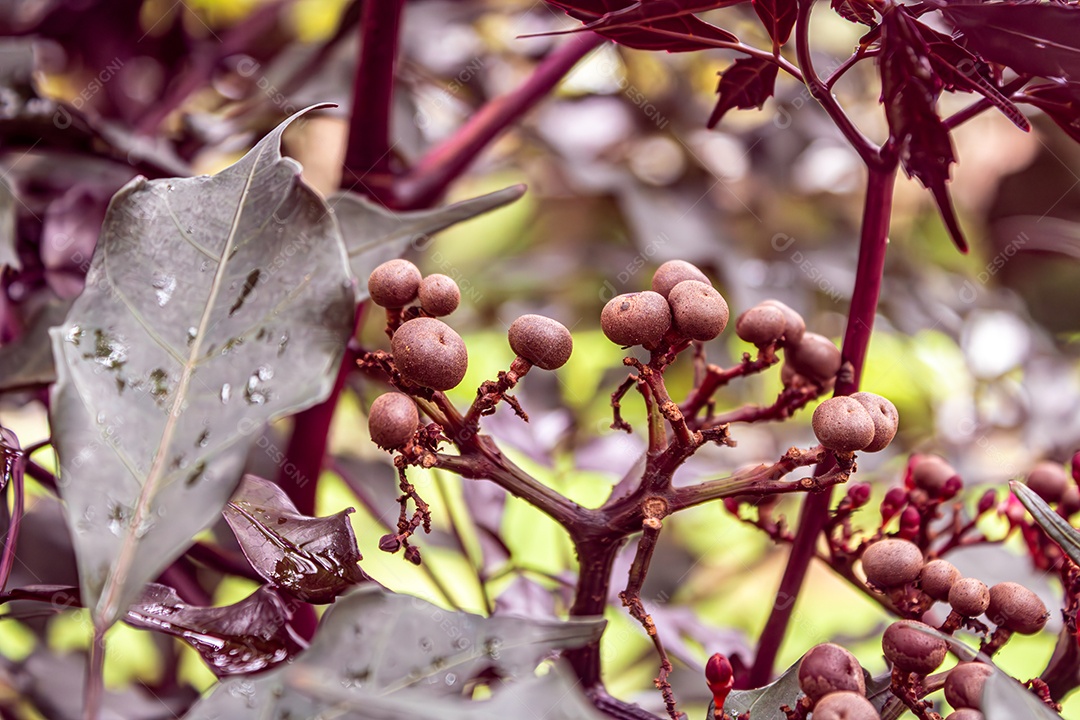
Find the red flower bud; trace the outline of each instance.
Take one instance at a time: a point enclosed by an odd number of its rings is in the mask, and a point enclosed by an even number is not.
[[[713,700],[716,708],[722,709],[734,684],[733,668],[726,656],[720,653],[716,653],[711,656],[706,665],[705,674],[707,684],[713,696]]]
[[[906,507],[901,515],[898,537],[911,541],[914,541],[918,537],[921,521],[919,513],[917,509],[913,507]]]
[[[852,509],[862,508],[869,501],[871,490],[869,483],[854,483],[849,486],[847,494]]]
[[[739,506],[740,504],[737,498],[731,497],[724,498],[723,503],[726,510],[733,515],[738,516],[739,514]]]
[[[900,512],[907,500],[907,493],[904,488],[892,488],[887,493],[880,506],[880,510],[883,524],[887,523]]]
[[[941,500],[950,500],[955,497],[963,487],[963,482],[959,475],[955,475],[947,480],[941,492]]]
[[[1025,517],[1026,511],[1019,499],[1010,494],[999,510],[999,515],[1004,516],[1008,521],[1011,527],[1021,527],[1025,525]]]
[[[996,492],[992,489],[988,489],[979,500],[977,508],[977,514],[980,515],[987,513],[993,508],[996,502]]]
[[[1070,464],[1072,477],[1077,484],[1080,485],[1080,449],[1073,454]]]

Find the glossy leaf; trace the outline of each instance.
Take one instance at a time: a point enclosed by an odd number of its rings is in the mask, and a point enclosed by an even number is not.
[[[1080,7],[1050,3],[951,3],[944,4],[942,9],[946,19],[958,30],[963,32],[966,45],[986,60],[1003,64],[1022,74],[1080,80],[1080,33],[1076,32],[1080,19]]]
[[[649,2],[636,2],[632,0],[552,0],[552,4],[562,8],[571,16],[586,23],[585,27],[620,44],[636,49],[681,52],[713,48],[715,42],[735,42],[738,37],[697,17],[694,13],[741,3],[747,0],[732,0],[679,2],[679,0],[656,0]]]
[[[951,238],[961,252],[967,252],[967,245],[954,212],[947,188],[951,164],[956,161],[948,130],[937,114],[936,104],[944,83],[931,71],[928,46],[917,29],[916,24],[903,7],[897,6],[885,13],[882,23],[882,51],[879,62],[882,85],[882,97],[891,137],[897,148],[902,166],[908,176],[917,178],[932,194]]]
[[[301,515],[283,490],[275,484],[253,475],[245,475],[233,497],[226,506],[223,513],[249,562],[259,575],[276,587],[306,602],[327,603],[353,586],[365,580],[365,575],[357,563],[362,559],[348,515],[354,510],[350,508],[329,517],[316,518]]]
[[[53,296],[32,314],[22,335],[13,341],[0,346],[0,391],[7,391],[52,383],[57,379],[49,330],[63,323],[73,303]]]
[[[327,201],[333,208],[344,238],[352,271],[357,281],[357,301],[368,299],[367,281],[371,271],[380,264],[403,254],[410,245],[427,245],[427,237],[451,226],[489,212],[519,199],[525,192],[525,185],[516,185],[498,191],[433,210],[393,212],[354,193],[341,192],[330,196]]]
[[[733,108],[743,109],[760,108],[767,99],[773,95],[778,68],[775,63],[757,58],[744,58],[735,61],[729,68],[722,73],[717,90],[719,96],[715,107],[710,116],[707,124],[709,128],[715,127],[726,113]]]
[[[752,720],[787,720],[787,715],[780,709],[783,704],[793,708],[799,697],[803,694],[798,683],[798,662],[790,667],[772,683],[764,687],[750,690],[735,690],[729,694],[724,707],[724,711],[736,717],[739,713],[749,713]]]
[[[100,627],[118,619],[144,586],[183,551],[194,534],[213,523],[239,481],[246,454],[261,424],[319,402],[330,392],[354,319],[354,291],[340,234],[325,202],[302,181],[298,164],[281,156],[279,146],[287,120],[232,166],[212,177],[130,182],[112,199],[87,278],[87,285],[62,326],[51,331],[58,372],[51,403],[52,436],[60,458],[62,491],[79,564],[83,597]]]
[[[4,179],[0,177],[0,273],[8,266],[18,271],[22,267],[17,248],[16,209],[17,200],[12,189]]]
[[[299,653],[302,648],[288,624],[291,614],[280,596],[273,590],[264,586],[237,603],[222,607],[199,607],[185,604],[173,589],[152,582],[145,590],[140,600],[129,608],[123,620],[129,625],[177,637],[195,649],[213,672],[219,676],[256,673],[274,667]]]
[[[1080,531],[1074,528],[1031,489],[1021,482],[1014,481],[1009,484],[1012,491],[1034,518],[1035,522],[1046,532],[1048,536],[1058,544],[1074,563],[1080,564]]]
[[[752,0],[753,7],[770,37],[777,46],[783,45],[789,38],[795,23],[798,7],[798,0]]]
[[[1080,82],[1041,84],[1025,88],[1022,99],[1038,108],[1048,116],[1075,141],[1080,142]]]
[[[1014,720],[1019,717],[1029,720],[1061,720],[1062,716],[1050,708],[1029,690],[1003,672],[999,671],[991,674],[986,680],[980,705],[987,720]]]
[[[534,676],[535,667],[554,650],[577,646],[599,637],[604,625],[601,619],[541,620],[507,616],[489,618],[443,610],[424,601],[366,586],[338,599],[324,618],[309,649],[292,663],[254,679],[233,679],[222,684],[189,712],[188,720],[207,720],[224,717],[313,717],[331,707],[349,711],[344,717],[395,720],[408,717],[436,717],[448,719],[542,717],[548,720],[589,720],[599,717],[572,678],[558,670],[540,678]],[[491,699],[473,703],[462,691],[478,679],[495,677]]]

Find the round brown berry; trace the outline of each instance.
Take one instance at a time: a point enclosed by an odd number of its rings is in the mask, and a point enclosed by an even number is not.
[[[813,702],[828,694],[840,691],[851,691],[865,696],[865,680],[863,670],[855,657],[847,650],[839,645],[824,643],[811,648],[804,656],[800,662],[798,670],[798,682],[801,689]]]
[[[861,694],[848,691],[842,691],[828,694],[820,699],[814,706],[812,716],[813,720],[880,720],[880,715],[871,702]]]
[[[368,419],[369,433],[375,444],[384,449],[391,450],[400,448],[413,438],[419,423],[418,411],[414,402],[409,396],[399,392],[389,392],[379,396],[372,404]]]
[[[974,578],[962,578],[954,583],[949,593],[948,602],[955,612],[965,617],[971,618],[979,616],[986,611],[990,601],[989,589],[983,582]]]
[[[941,456],[931,455],[921,455],[915,457],[912,464],[912,480],[915,486],[925,491],[932,497],[939,497],[944,494],[948,481],[958,476],[955,470]]]
[[[423,311],[434,317],[442,317],[453,313],[457,308],[460,302],[461,294],[457,283],[451,277],[441,274],[432,274],[424,278],[420,283],[418,290],[418,295]]]
[[[919,577],[924,564],[922,552],[915,544],[907,540],[892,538],[886,538],[877,541],[866,548],[862,555],[862,566],[869,582],[881,588],[892,588],[912,582]]]
[[[868,452],[877,452],[888,446],[895,436],[898,426],[898,411],[893,403],[880,395],[868,392],[857,392],[850,396],[857,401],[866,409],[874,423],[875,430],[873,440],[864,450]]]
[[[1074,484],[1070,484],[1064,491],[1059,506],[1059,510],[1067,517],[1072,515],[1080,510],[1080,489]]]
[[[805,333],[805,321],[799,313],[787,305],[777,300],[769,299],[762,302],[761,305],[774,307],[780,310],[785,316],[785,327],[783,335],[783,343],[785,347],[793,347],[801,341]]]
[[[465,343],[455,331],[440,320],[429,318],[415,318],[402,324],[393,335],[391,342],[392,352],[396,367],[404,378],[412,383],[437,390],[448,390],[459,384],[465,375],[469,363]]]
[[[674,326],[680,334],[691,339],[704,342],[716,338],[725,328],[729,318],[729,309],[727,303],[720,293],[710,285],[694,280],[685,280],[673,287],[668,295],[668,301],[671,308]]]
[[[915,628],[929,629],[928,625],[914,621],[898,621],[889,626],[883,635],[882,642],[883,651],[887,659],[902,671],[925,675],[937,669],[945,659],[947,648],[946,641]]]
[[[570,357],[573,347],[572,337],[568,329],[560,323],[550,318],[533,314],[518,317],[511,325],[508,331],[508,338],[511,349],[518,355],[532,364],[545,370],[553,370],[564,365]]]
[[[1049,461],[1040,461],[1027,475],[1026,484],[1041,498],[1048,503],[1056,503],[1061,501],[1066,489],[1073,484],[1061,464]]]
[[[787,345],[788,349],[787,359],[796,371],[820,385],[824,385],[835,378],[841,366],[841,352],[832,341],[822,335],[807,332],[802,337],[800,341],[792,347]]]
[[[774,343],[784,335],[786,320],[785,314],[779,308],[762,303],[744,311],[736,320],[736,333],[739,338],[760,348],[768,346]]]
[[[985,720],[985,717],[982,712],[971,708],[961,708],[949,714],[944,720]]]
[[[812,417],[812,427],[817,438],[824,447],[837,452],[854,452],[866,448],[874,438],[875,428],[874,421],[861,403],[851,397],[837,396],[824,401],[815,410]]]
[[[944,691],[946,699],[951,706],[957,709],[968,708],[978,710],[981,706],[981,699],[986,680],[993,672],[993,668],[985,663],[975,662],[962,662],[949,671],[944,684]]]
[[[621,346],[641,345],[648,349],[658,346],[671,325],[671,311],[667,300],[658,293],[649,291],[619,295],[613,298],[605,305],[601,317],[601,324],[604,334],[613,342]]]
[[[368,291],[373,302],[381,307],[388,308],[399,308],[407,306],[416,299],[422,277],[418,268],[412,263],[403,259],[394,259],[377,266],[368,277]]]
[[[986,614],[987,618],[996,625],[1003,626],[1015,632],[1026,635],[1036,634],[1044,627],[1049,617],[1045,604],[1034,592],[1016,582],[1001,582],[990,588],[990,599]]]
[[[688,280],[695,280],[711,286],[710,280],[701,270],[691,263],[681,260],[671,260],[660,265],[653,275],[651,286],[652,291],[668,299],[670,291],[679,283]]]
[[[927,563],[922,569],[920,575],[921,590],[935,600],[944,601],[948,600],[950,591],[954,583],[962,577],[958,569],[949,562],[942,559],[936,559]]]

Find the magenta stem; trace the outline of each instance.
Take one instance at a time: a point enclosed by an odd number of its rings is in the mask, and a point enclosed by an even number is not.
[[[891,166],[883,170],[870,167],[864,207],[857,272],[842,350],[843,362],[850,363],[851,377],[838,380],[834,395],[847,395],[858,391],[877,308],[886,253],[893,192],[896,175],[896,162],[892,159]],[[761,687],[770,680],[778,652],[787,632],[794,606],[815,550],[817,539],[828,521],[832,489],[808,495],[803,502],[798,528],[772,611],[761,634],[756,659],[747,679],[751,687]],[[814,475],[822,475],[830,469],[827,462],[817,465]]]

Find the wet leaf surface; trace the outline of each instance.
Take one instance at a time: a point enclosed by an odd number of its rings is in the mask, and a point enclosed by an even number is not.
[[[371,271],[380,264],[402,255],[412,243],[420,249],[426,248],[430,241],[428,236],[458,223],[496,209],[519,199],[525,192],[525,186],[517,185],[485,195],[431,210],[393,212],[354,193],[342,192],[331,195],[327,200],[333,208],[342,232],[348,252],[350,266],[357,281],[357,300],[362,301],[368,298],[367,283]]]
[[[730,693],[724,707],[725,712],[735,714],[749,712],[752,720],[787,720],[787,716],[779,709],[783,704],[793,708],[802,693],[798,683],[798,662],[790,667],[772,683],[764,687],[750,690],[735,690]]]
[[[188,720],[228,717],[311,717],[331,707],[346,711],[343,717],[396,719],[405,717],[480,718],[541,717],[566,720],[598,717],[574,681],[559,669],[537,678],[534,669],[554,650],[577,646],[600,636],[603,620],[556,621],[507,616],[488,618],[444,610],[418,599],[390,593],[369,585],[339,599],[324,618],[310,648],[294,662],[256,679],[240,678],[223,683],[189,713]],[[467,690],[477,679],[494,680],[491,699],[473,703]]]
[[[262,587],[240,602],[222,607],[199,607],[185,604],[172,588],[151,582],[138,602],[130,607],[124,619],[127,624],[177,637],[195,649],[213,672],[219,676],[256,673],[274,667],[299,653],[302,648],[288,625],[291,613],[284,600],[272,588]]]
[[[62,326],[51,331],[59,376],[51,402],[54,444],[60,456],[62,489],[79,563],[83,598],[104,627],[119,619],[144,585],[184,550],[193,535],[212,523],[237,484],[246,453],[261,424],[317,403],[329,393],[353,323],[354,293],[341,237],[324,201],[299,178],[299,165],[279,155],[282,124],[239,161],[214,177],[129,182],[112,200],[83,292]]]
[[[282,489],[275,484],[253,475],[245,475],[239,487],[223,512],[245,555],[257,573],[273,585],[301,600],[314,603],[328,603],[351,587],[368,579],[357,563],[362,559],[348,515],[353,511],[351,507],[330,517],[316,518],[301,515]]]

